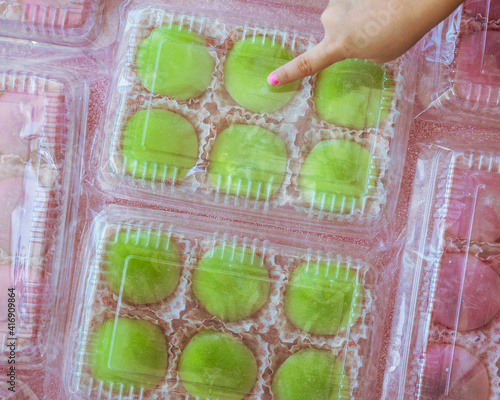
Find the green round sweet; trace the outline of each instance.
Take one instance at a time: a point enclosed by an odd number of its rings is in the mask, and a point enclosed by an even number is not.
[[[150,91],[182,101],[200,96],[207,88],[211,82],[215,64],[207,49],[205,40],[197,34],[177,25],[163,25],[153,30],[151,34],[138,46],[137,55],[137,71],[142,84]]]
[[[218,191],[255,199],[267,199],[277,192],[284,178],[287,164],[287,149],[285,143],[275,134],[265,129],[252,125],[234,124],[218,135],[216,139],[209,157],[208,178],[211,183]]]
[[[276,400],[348,400],[350,396],[349,380],[345,373],[341,362],[335,358],[331,352],[325,350],[309,349],[304,349],[292,355],[280,366],[275,375],[272,386],[273,395]]]
[[[122,144],[122,150],[126,171],[134,177],[157,181],[173,180],[178,181],[186,177],[190,170],[195,166],[198,154],[198,139],[194,128],[190,122],[180,115],[173,112],[161,109],[140,110],[128,120],[123,133]]]
[[[334,64],[320,73],[314,91],[314,100],[317,112],[322,119],[333,124],[353,129],[362,129],[377,126],[377,120],[382,121],[386,118],[389,112],[393,91],[393,84],[383,67],[365,60],[355,59],[348,59]]]
[[[299,186],[305,200],[321,210],[326,211],[350,212],[352,210],[362,208],[364,198],[369,195],[375,184],[377,171],[374,165],[369,151],[357,143],[347,140],[327,140],[321,142],[314,147],[307,157],[301,170],[299,178]]]
[[[192,396],[198,398],[220,400],[240,400],[252,389],[257,377],[257,365],[254,355],[244,344],[228,335],[212,330],[206,330],[195,335],[185,347],[180,357],[178,369],[179,376],[187,392]]]
[[[91,371],[94,378],[106,382],[113,383],[113,391],[120,392],[120,386],[124,385],[123,392],[127,394],[132,386],[137,392],[140,388],[151,389],[157,386],[166,374],[168,361],[167,344],[166,339],[160,327],[148,321],[124,318],[106,320],[96,331],[91,341],[90,358]]]
[[[235,321],[249,316],[261,308],[269,296],[270,288],[269,275],[261,259],[248,248],[225,246],[218,246],[202,257],[193,276],[193,289],[194,293],[204,307],[212,314],[224,321]]]
[[[301,264],[293,273],[286,289],[284,305],[286,314],[290,321],[298,328],[314,334],[327,335],[334,335],[352,325],[359,319],[362,300],[362,288],[358,281],[356,272],[341,264],[337,265],[322,263],[317,264]]]
[[[300,81],[293,82],[279,87],[271,86],[267,81],[268,75],[276,69],[293,59],[293,53],[286,48],[270,39],[259,36],[246,38],[234,44],[226,60],[224,69],[226,90],[238,104],[255,113],[271,113],[285,106],[292,98],[300,85]]]
[[[106,251],[104,256],[107,281],[112,291],[118,295],[122,294],[122,299],[135,304],[146,304],[158,302],[170,295],[177,286],[180,274],[180,257],[176,243],[165,233],[153,232],[132,230],[128,232],[124,231],[119,232],[115,240],[109,242],[106,247]]]

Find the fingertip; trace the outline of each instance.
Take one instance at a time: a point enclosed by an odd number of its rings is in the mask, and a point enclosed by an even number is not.
[[[277,77],[275,73],[273,71],[267,78],[267,82],[272,86],[278,86],[279,84],[278,78]]]

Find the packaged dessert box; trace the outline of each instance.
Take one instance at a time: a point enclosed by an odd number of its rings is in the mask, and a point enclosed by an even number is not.
[[[236,218],[282,226],[290,226],[316,232],[367,236],[387,228],[396,203],[410,117],[408,112],[414,93],[415,64],[409,55],[382,66],[359,60],[346,60],[316,76],[278,88],[270,87],[266,80],[268,73],[319,42],[322,31],[304,27],[287,26],[282,23],[222,12],[139,1],[122,8],[123,29],[119,35],[120,43],[113,68],[116,72],[109,93],[109,106],[97,140],[95,185],[113,196],[179,208],[186,204],[197,205],[213,215],[230,214]],[[175,134],[166,126],[180,127]]]
[[[423,148],[417,162],[417,173],[410,205],[409,232],[405,247],[391,341],[391,351],[395,355],[389,359],[385,385],[387,399],[434,399],[443,397],[465,399],[497,399],[499,395],[499,358],[498,335],[500,328],[500,284],[499,271],[500,207],[498,193],[500,189],[500,155],[498,147],[475,144],[468,148],[432,146]]]
[[[300,390],[309,390],[338,399],[367,398],[377,378],[376,370],[383,357],[381,342],[389,315],[388,298],[382,294],[391,290],[392,274],[380,275],[381,261],[388,272],[397,267],[397,263],[384,258],[383,253],[368,255],[362,246],[318,238],[309,244],[306,235],[286,238],[271,228],[252,229],[246,224],[193,215],[123,206],[108,206],[95,211],[92,223],[81,242],[77,264],[82,265],[70,330],[64,379],[72,398],[176,398],[217,396],[221,398],[264,398],[300,396]]]
[[[426,38],[422,61],[424,79],[420,79],[419,98],[423,110],[422,117],[434,121],[439,121],[445,116],[446,120],[494,127],[498,122],[500,111],[500,61],[499,57],[500,35],[500,6],[497,0],[486,1],[468,0]]]
[[[1,355],[0,364],[7,365],[15,362],[35,367],[42,362],[46,350],[51,318],[50,308],[54,298],[51,286],[54,282],[62,259],[60,246],[64,235],[72,195],[77,181],[74,177],[79,165],[76,149],[79,142],[82,118],[85,113],[82,97],[86,88],[75,74],[54,67],[49,73],[25,64],[5,61],[0,67],[0,109],[2,124],[0,151],[0,194],[2,207],[1,218],[2,231],[0,237],[0,285],[1,291],[0,340]]]
[[[100,24],[103,1],[97,0],[2,0],[0,4],[0,34],[4,36],[30,39],[52,43],[65,44],[76,46],[89,43],[94,39]]]

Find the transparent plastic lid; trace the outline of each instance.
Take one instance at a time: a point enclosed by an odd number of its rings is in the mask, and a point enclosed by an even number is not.
[[[171,203],[204,205],[209,209],[238,214],[251,219],[258,216],[272,223],[293,221],[298,226],[315,226],[314,230],[329,231],[334,226],[343,231],[368,231],[385,224],[397,197],[398,165],[404,161],[397,149],[406,139],[405,127],[410,120],[400,114],[412,89],[412,68],[404,81],[404,59],[382,66],[362,60],[352,59],[337,63],[317,76],[280,87],[272,87],[266,82],[269,73],[317,43],[317,39],[285,27],[263,28],[218,15],[190,14],[163,8],[138,6],[131,10],[117,61],[117,75],[113,85],[111,104],[101,141],[99,184],[113,195],[133,199],[139,194],[142,199],[159,204]]]
[[[500,204],[499,200],[500,180],[500,150],[493,148],[485,149],[478,147],[469,150],[432,146],[422,152],[417,162],[418,168],[410,209],[409,229],[413,233],[407,238],[398,295],[400,302],[395,317],[392,343],[403,355],[403,362],[388,374],[387,386],[394,398],[403,399],[417,398],[422,399],[449,398],[491,400],[498,398],[499,389],[498,361],[500,357],[497,340],[500,323],[500,280],[497,257],[500,253]],[[403,332],[395,326],[405,326]]]

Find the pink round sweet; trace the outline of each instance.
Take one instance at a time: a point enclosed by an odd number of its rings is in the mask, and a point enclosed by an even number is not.
[[[0,225],[3,229],[0,229],[0,248],[10,253],[11,244],[12,228],[13,213],[17,208],[22,207],[24,198],[24,177],[14,177],[0,180]]]
[[[490,0],[489,11],[487,0],[469,0],[464,3],[463,8],[464,13],[468,16],[474,18],[478,16],[485,18],[488,17],[488,20],[500,20],[500,0]]]
[[[489,379],[484,365],[466,350],[457,346],[442,344],[429,346],[425,355],[425,366],[422,378],[421,391],[421,400],[488,400],[489,396]]]
[[[457,329],[462,332],[478,328],[489,322],[500,310],[500,277],[488,265],[471,255],[446,253],[442,258],[439,278],[434,305],[434,314],[436,321],[453,330],[458,320]],[[459,315],[457,315],[459,305]]]
[[[449,234],[458,238],[472,241],[494,243],[500,241],[500,175],[491,173],[470,173],[462,171],[457,171],[454,178],[450,194],[450,199],[448,209],[446,216],[446,229]]]
[[[490,100],[491,92],[488,88],[492,86],[499,89],[500,83],[500,53],[498,50],[500,47],[500,31],[487,30],[489,31],[478,31],[463,36],[460,41],[456,62],[456,73],[454,85],[456,90],[459,95],[473,101],[487,104]]]
[[[7,330],[8,318],[7,320],[8,314],[7,312],[8,308],[8,288],[12,287],[12,276],[11,265],[5,264],[0,266],[0,332],[6,332]]]

